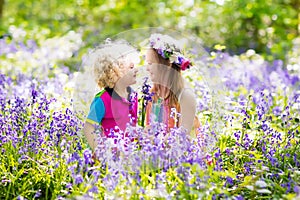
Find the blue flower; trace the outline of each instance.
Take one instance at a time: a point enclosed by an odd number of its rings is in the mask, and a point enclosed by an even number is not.
[[[92,187],[92,188],[87,191],[93,193],[95,194],[98,194],[99,192],[98,188],[95,186]]]
[[[40,197],[42,193],[41,194],[41,190],[38,190],[34,196],[34,198],[39,198]]]
[[[227,176],[226,179],[226,183],[225,184],[226,186],[230,186],[234,185],[233,179],[231,177]]]
[[[83,182],[83,178],[81,174],[77,174],[75,177],[75,184],[79,184]]]

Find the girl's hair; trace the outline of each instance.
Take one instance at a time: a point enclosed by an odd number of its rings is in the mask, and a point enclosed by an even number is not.
[[[134,56],[138,56],[137,51],[132,46],[123,41],[119,42],[116,42],[102,45],[92,52],[89,57],[93,71],[94,77],[97,84],[101,89],[106,87],[113,88],[118,80],[125,74],[124,69],[123,71],[124,66],[123,64],[128,61],[129,57],[135,54]]]
[[[166,80],[167,88],[169,88],[170,92],[169,97],[169,104],[174,107],[178,105],[178,96],[183,88],[184,88],[184,81],[181,75],[181,71],[180,66],[177,65],[173,63],[172,63],[170,67],[170,63],[169,59],[166,59],[159,55],[155,49],[151,48],[150,47],[151,54],[157,62],[157,64],[161,65],[160,74],[160,79]],[[154,82],[153,91],[157,91],[161,89],[159,88],[162,87],[159,83],[155,83]],[[158,95],[154,95],[154,100],[156,100]]]

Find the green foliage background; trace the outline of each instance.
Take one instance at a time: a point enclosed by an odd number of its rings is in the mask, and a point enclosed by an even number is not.
[[[43,31],[45,37],[61,35],[70,30],[80,31],[84,33],[84,39],[87,46],[95,45],[102,39],[107,37],[129,29],[149,27],[157,27],[161,26],[170,29],[187,32],[191,32],[198,35],[203,41],[205,46],[210,49],[216,44],[221,44],[226,46],[228,51],[234,54],[239,54],[250,48],[254,49],[268,60],[280,59],[285,60],[287,53],[291,47],[291,41],[299,35],[300,29],[300,0],[294,0],[201,0],[170,0],[166,1],[154,0],[150,1],[146,0],[54,0],[43,0],[39,1],[27,0],[1,0],[0,2],[3,6],[0,30],[0,36],[6,33],[10,25],[20,26],[30,30]]]

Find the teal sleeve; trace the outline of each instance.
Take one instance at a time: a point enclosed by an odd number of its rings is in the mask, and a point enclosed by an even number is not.
[[[87,122],[89,122],[93,124],[100,124],[104,116],[105,112],[105,107],[102,99],[98,97],[96,97],[91,104],[89,113],[87,117]]]

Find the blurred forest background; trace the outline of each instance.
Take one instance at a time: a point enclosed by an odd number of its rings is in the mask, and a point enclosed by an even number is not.
[[[84,42],[86,47],[94,45],[98,43],[105,38],[126,30],[138,28],[151,27],[161,27],[195,34],[201,38],[205,47],[211,50],[217,44],[226,46],[226,50],[232,54],[239,54],[244,52],[248,49],[253,49],[270,61],[277,59],[286,60],[286,56],[292,45],[292,40],[300,36],[300,0],[186,0],[169,0],[167,1],[155,0],[45,0],[0,0],[0,37],[11,37],[8,30],[14,27],[20,27],[29,33],[25,37],[41,37],[33,39],[40,39],[57,36],[61,36],[71,30],[82,33]]]

